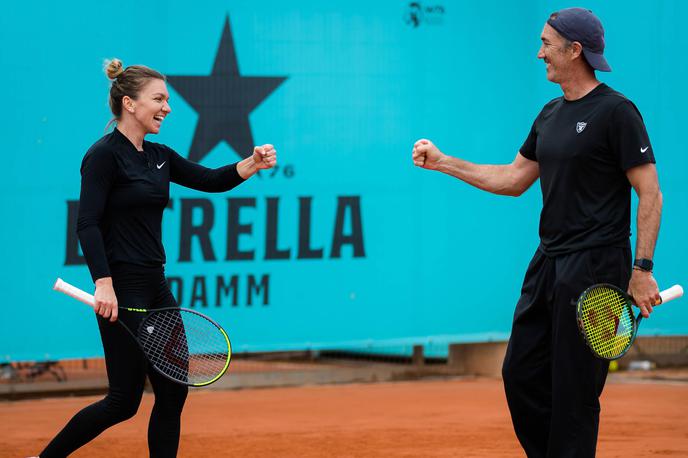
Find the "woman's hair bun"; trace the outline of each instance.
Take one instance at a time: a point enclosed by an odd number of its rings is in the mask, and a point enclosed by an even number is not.
[[[122,61],[114,57],[113,59],[105,61],[104,65],[104,69],[106,74],[109,79],[113,80],[117,78],[124,70],[123,66]]]

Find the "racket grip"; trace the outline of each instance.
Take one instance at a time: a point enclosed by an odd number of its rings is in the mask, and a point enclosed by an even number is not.
[[[55,291],[61,292],[90,306],[93,307],[95,306],[95,301],[94,296],[66,282],[59,278],[58,277],[53,287]]]
[[[675,285],[661,292],[660,291],[661,303],[664,303],[683,296],[683,288],[679,285]]]

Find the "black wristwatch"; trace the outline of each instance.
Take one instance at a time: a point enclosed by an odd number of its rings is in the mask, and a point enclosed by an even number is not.
[[[653,271],[653,265],[654,267],[653,261],[649,259],[640,258],[635,260],[633,265],[639,269],[644,271],[651,272]]]

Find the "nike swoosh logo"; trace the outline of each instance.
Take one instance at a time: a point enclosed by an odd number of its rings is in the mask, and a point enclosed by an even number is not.
[[[640,151],[641,153],[645,153],[649,147],[642,148],[641,146]]]
[[[164,162],[160,164],[156,164],[157,169],[161,169],[164,165],[166,162],[165,160]]]

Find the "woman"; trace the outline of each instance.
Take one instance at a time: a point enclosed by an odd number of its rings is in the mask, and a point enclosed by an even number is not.
[[[121,61],[114,59],[106,64],[106,74],[112,81],[109,101],[116,125],[114,130],[97,141],[86,153],[81,166],[82,181],[77,229],[83,252],[95,284],[95,309],[103,345],[109,384],[108,396],[77,413],[41,454],[40,458],[64,457],[88,442],[112,425],[132,417],[137,411],[143,392],[145,376],[149,377],[156,398],[148,427],[148,443],[151,457],[174,457],[177,453],[180,431],[180,418],[188,388],[170,381],[149,368],[141,350],[122,327],[112,323],[120,318],[135,329],[138,314],[118,313],[118,306],[156,308],[178,306],[167,285],[164,273],[165,254],[161,241],[161,221],[163,211],[168,202],[170,182],[205,192],[221,192],[234,188],[259,170],[272,168],[276,163],[276,152],[271,144],[255,147],[253,155],[237,163],[216,169],[209,169],[185,159],[165,145],[144,141],[146,134],[157,134],[166,116],[171,112],[165,76],[145,66],[123,67]]]

